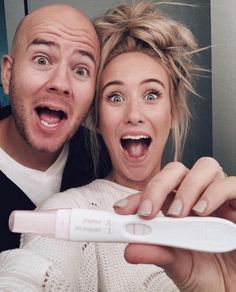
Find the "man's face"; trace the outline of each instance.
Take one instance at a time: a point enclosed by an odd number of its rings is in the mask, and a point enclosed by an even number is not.
[[[9,82],[5,82],[4,87],[6,93],[10,95],[13,115],[17,128],[21,135],[33,149],[51,153],[59,150],[67,140],[71,138],[85,117],[90,106],[94,95],[96,76],[99,59],[99,47],[97,38],[92,26],[85,18],[70,11],[57,11],[48,9],[37,13],[22,27],[17,49],[12,58],[6,56],[3,62],[3,66],[8,73],[9,77]]]

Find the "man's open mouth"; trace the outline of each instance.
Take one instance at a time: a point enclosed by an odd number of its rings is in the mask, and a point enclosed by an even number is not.
[[[53,128],[51,127],[56,127],[62,120],[67,119],[67,115],[64,111],[56,109],[49,107],[40,107],[40,106],[35,109],[39,117],[40,121],[43,126]]]
[[[122,147],[129,156],[132,157],[137,158],[142,156],[147,152],[150,145],[152,141],[151,137],[143,135],[140,135],[136,136],[125,136],[121,138],[120,142]]]

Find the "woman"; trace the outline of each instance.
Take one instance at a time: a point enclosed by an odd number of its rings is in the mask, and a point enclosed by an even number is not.
[[[95,108],[97,115],[94,125],[103,136],[112,161],[112,168],[107,178],[103,180],[97,180],[89,185],[58,194],[43,204],[41,209],[70,208],[90,208],[112,210],[114,203],[119,212],[138,212],[149,219],[160,211],[166,212],[166,206],[170,207],[168,213],[176,216],[186,214],[193,208],[198,209],[198,202],[207,190],[212,194],[210,189],[217,182],[224,185],[225,178],[223,171],[215,160],[208,158],[206,168],[202,159],[190,171],[180,163],[171,163],[161,171],[162,154],[168,137],[171,131],[175,139],[176,151],[176,159],[180,151],[180,142],[185,135],[188,118],[188,109],[186,103],[186,90],[192,90],[190,80],[191,74],[197,69],[191,60],[191,52],[197,48],[190,32],[180,24],[161,15],[151,3],[143,2],[132,6],[125,5],[111,11],[105,16],[97,20],[95,24],[98,31],[103,49]],[[202,282],[201,271],[196,273],[200,286],[195,289],[183,287],[176,274],[176,266],[169,265],[164,266],[171,278],[167,276],[164,270],[155,265],[156,253],[161,266],[176,255],[179,266],[181,262],[180,251],[162,247],[163,257],[156,246],[137,246],[139,250],[147,250],[147,257],[127,254],[129,260],[135,262],[142,261],[151,262],[149,249],[155,248],[153,264],[145,265],[130,265],[124,259],[125,244],[117,243],[90,243],[61,241],[33,235],[23,237],[21,249],[1,253],[0,287],[15,291],[43,290],[54,291],[179,291],[178,287],[184,291],[230,291],[230,278],[228,287],[222,286],[223,280],[228,281],[221,269],[215,272],[213,268],[221,266],[217,260],[221,255],[206,254],[207,263],[212,262],[213,272],[208,277],[214,281]],[[189,178],[197,180],[196,191],[188,197],[181,195],[180,191],[191,189],[186,183]],[[203,254],[184,251],[183,268],[189,258],[196,260],[196,265]],[[178,200],[183,200],[189,204],[177,212],[175,199],[171,206],[168,201],[175,195]],[[226,192],[221,197],[221,202],[214,205],[213,211],[220,210],[224,202],[230,204]],[[227,271],[233,274],[235,269],[235,262],[232,261]],[[199,181],[202,172],[209,174],[206,180],[206,175]],[[131,244],[126,252],[135,252]],[[225,254],[229,258],[235,256],[235,252]],[[158,193],[154,192],[155,186],[159,186]],[[230,262],[222,258],[226,265]],[[144,190],[143,194],[134,194]],[[216,282],[217,288],[211,285]],[[125,199],[129,193],[131,198]],[[147,189],[152,191],[147,195]]]

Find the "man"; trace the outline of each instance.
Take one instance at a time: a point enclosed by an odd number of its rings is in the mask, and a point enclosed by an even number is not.
[[[95,31],[89,20],[78,10],[66,5],[56,4],[42,7],[25,17],[18,26],[12,45],[11,54],[3,57],[2,66],[2,83],[5,94],[10,96],[11,109],[1,109],[0,132],[0,187],[1,191],[0,204],[0,232],[1,236],[0,250],[14,248],[19,246],[19,236],[9,232],[8,227],[8,219],[11,211],[17,209],[33,209],[45,199],[58,191],[88,183],[94,178],[90,153],[86,140],[87,128],[79,127],[83,121],[89,109],[93,99],[100,52],[98,39]]]

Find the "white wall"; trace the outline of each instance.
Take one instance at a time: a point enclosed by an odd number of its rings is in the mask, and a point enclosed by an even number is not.
[[[15,0],[4,0],[5,14],[6,23],[7,37],[8,47],[8,51],[10,51],[10,47],[12,42],[12,40],[16,27],[21,19],[23,18],[24,14],[24,8],[23,1]]]
[[[225,171],[231,174],[236,174],[236,20],[235,16],[236,8],[236,0],[211,0],[212,51],[212,68],[213,72],[212,77],[212,99],[213,121],[213,154],[220,162]]]

